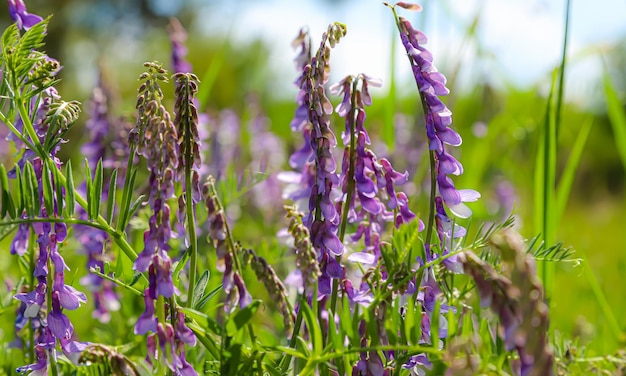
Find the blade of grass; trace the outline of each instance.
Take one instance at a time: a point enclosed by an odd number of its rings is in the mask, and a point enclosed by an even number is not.
[[[557,189],[557,213],[556,220],[558,224],[562,217],[569,198],[576,171],[579,165],[581,157],[593,124],[593,118],[587,118],[583,123],[571,151],[567,162],[560,179]]]
[[[619,98],[614,86],[608,73],[605,73],[603,77],[604,90],[607,102],[607,110],[615,141],[619,155],[625,171],[626,171],[626,113],[624,110],[622,101]]]

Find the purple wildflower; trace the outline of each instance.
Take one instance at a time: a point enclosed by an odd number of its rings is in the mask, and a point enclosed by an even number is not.
[[[330,269],[327,267],[330,259],[343,254],[343,245],[337,236],[337,232],[340,218],[334,203],[336,186],[339,182],[336,172],[336,163],[331,151],[336,145],[336,138],[330,127],[330,116],[333,110],[332,105],[326,96],[324,85],[328,82],[330,50],[346,33],[345,26],[338,23],[330,24],[323,36],[316,54],[310,58],[308,36],[302,29],[293,46],[301,45],[301,51],[297,59],[297,65],[301,70],[301,75],[295,82],[300,90],[297,97],[298,108],[291,126],[293,131],[302,131],[305,145],[290,158],[292,167],[301,169],[302,182],[308,184],[300,189],[294,190],[289,198],[293,199],[295,195],[308,197],[308,215],[303,219],[310,232],[312,246],[317,251],[317,259],[321,262],[320,291],[323,295],[332,278],[328,272],[341,278],[341,274],[331,261]],[[312,179],[304,179],[308,175]]]
[[[188,51],[185,43],[187,38],[187,34],[184,28],[178,19],[174,18],[171,18],[167,29],[172,47],[171,58],[171,65],[174,73],[188,73],[192,71],[192,67],[190,63],[185,60]]]
[[[8,0],[9,13],[12,19],[16,22],[19,29],[23,30],[27,30],[36,24],[42,21],[44,19],[37,15],[28,13],[25,4],[23,0]]]
[[[426,132],[429,142],[429,148],[434,154],[437,186],[443,201],[450,211],[459,217],[466,218],[471,215],[471,210],[463,203],[475,201],[480,197],[480,193],[469,189],[457,190],[449,175],[460,175],[463,171],[462,165],[446,151],[445,145],[458,146],[462,143],[460,135],[450,128],[452,113],[438,97],[450,94],[446,86],[446,77],[437,70],[433,63],[433,56],[423,45],[427,43],[427,37],[420,31],[413,28],[409,21],[402,17],[396,17],[401,39],[410,61],[425,113],[426,127]]]
[[[360,254],[352,254],[349,259],[364,261],[370,264],[376,264],[380,255],[381,238],[384,222],[393,222],[397,227],[414,219],[415,215],[409,210],[407,196],[402,192],[397,192],[395,187],[408,182],[408,172],[401,173],[393,169],[391,163],[385,158],[378,159],[374,152],[367,147],[370,143],[369,135],[365,127],[365,106],[372,103],[369,86],[381,86],[380,81],[363,74],[355,77],[350,75],[331,87],[331,92],[343,96],[343,100],[336,108],[336,113],[345,118],[346,128],[341,137],[345,145],[340,182],[343,194],[342,201],[349,201],[344,210],[348,210],[347,217],[349,222],[358,223],[357,232],[350,237],[353,242],[364,238],[365,248]],[[420,220],[420,229],[424,227]]]

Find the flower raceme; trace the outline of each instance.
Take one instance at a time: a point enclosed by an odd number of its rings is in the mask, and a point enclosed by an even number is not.
[[[426,133],[435,167],[434,171],[435,179],[439,194],[450,211],[458,217],[465,218],[471,216],[471,210],[463,203],[475,201],[481,197],[479,193],[470,189],[456,189],[449,175],[459,175],[463,173],[463,166],[446,149],[445,145],[454,146],[459,146],[462,140],[459,134],[450,127],[452,120],[452,113],[438,97],[449,95],[449,89],[445,86],[446,82],[445,76],[437,70],[433,62],[433,56],[424,46],[428,40],[425,34],[414,28],[408,20],[397,15],[395,6],[386,5],[391,7],[394,14],[402,43],[407,53],[419,92],[425,118]],[[395,5],[410,9],[409,4],[399,3]]]

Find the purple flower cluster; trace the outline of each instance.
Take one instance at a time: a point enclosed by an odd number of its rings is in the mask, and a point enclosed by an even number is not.
[[[303,219],[310,231],[313,247],[317,251],[322,273],[319,279],[319,293],[328,296],[331,292],[330,282],[332,278],[341,278],[344,270],[334,258],[343,254],[343,244],[336,235],[340,220],[340,215],[334,203],[333,192],[339,182],[332,150],[337,144],[336,138],[330,127],[330,116],[333,111],[332,105],[326,96],[324,85],[328,82],[330,50],[346,33],[345,25],[333,23],[322,36],[322,40],[316,54],[304,65],[307,48],[307,36],[302,31],[294,44],[303,46],[297,61],[299,66],[303,66],[301,75],[296,82],[300,89],[297,99],[298,105],[295,118],[292,122],[292,130],[302,131],[306,145],[291,156],[290,161],[291,167],[301,169],[300,182],[306,184],[303,188],[292,193],[289,198],[294,200],[304,196],[308,198],[308,215]]]
[[[38,223],[20,225],[11,246],[11,253],[21,257],[30,251],[34,260],[33,279],[33,286],[29,286],[30,291],[18,293],[13,297],[21,302],[16,322],[16,332],[20,331],[30,319],[30,329],[35,333],[35,343],[27,344],[33,347],[36,357],[36,363],[17,368],[18,372],[35,371],[45,375],[49,362],[48,356],[56,357],[55,353],[58,343],[63,351],[70,359],[75,361],[79,353],[85,348],[86,344],[75,341],[73,326],[63,310],[75,310],[86,301],[86,295],[65,283],[65,270],[69,270],[58,248],[65,240],[68,231],[65,223],[38,222]],[[62,214],[60,209],[61,205],[56,196],[52,197],[51,207],[44,198],[44,182],[52,182],[52,190],[55,191],[53,173],[44,167],[44,160],[14,136],[8,138],[14,141],[18,150],[22,149],[21,157],[16,167],[9,175],[16,178],[18,168],[21,171],[31,170],[37,183],[36,189],[39,211],[36,215],[41,218],[60,218]],[[61,137],[61,130],[58,126],[53,130],[47,119],[47,114],[55,100],[59,98],[58,93],[51,87],[42,91],[41,95],[32,97],[27,108],[32,127],[37,137],[32,142],[36,145],[42,145],[48,139]],[[26,30],[42,20],[39,16],[27,13],[24,2],[9,0],[9,12],[20,30]],[[37,79],[51,80],[60,70],[60,66],[56,60],[43,55],[43,60],[37,63],[28,76]],[[49,156],[55,169],[62,165],[55,155],[59,148],[59,143],[50,145]],[[14,123],[15,130],[23,131],[27,120],[18,117]],[[28,242],[34,232],[37,240],[37,248]],[[29,216],[26,211],[19,216],[26,220]]]
[[[355,242],[363,238],[365,245],[364,252],[351,254],[349,259],[369,264],[376,264],[380,256],[381,234],[385,222],[394,222],[397,229],[401,224],[411,222],[416,217],[409,208],[407,195],[402,192],[396,192],[395,187],[408,182],[408,172],[400,173],[394,170],[390,162],[384,158],[378,159],[374,152],[365,146],[372,144],[364,125],[366,117],[365,106],[372,103],[369,86],[380,86],[381,82],[363,74],[354,77],[350,75],[331,87],[331,92],[343,95],[343,101],[336,107],[336,112],[346,119],[346,128],[342,135],[345,147],[340,180],[344,201],[351,200],[345,207],[348,211],[346,218],[351,223],[358,223],[357,232],[350,237]],[[420,220],[419,230],[424,228]]]
[[[12,19],[16,22],[19,29],[23,30],[27,30],[36,24],[42,21],[44,19],[37,15],[28,13],[26,7],[25,3],[21,0],[8,0],[9,13]]]
[[[233,307],[232,303],[235,301],[240,308],[244,308],[252,302],[252,298],[248,291],[236,265],[237,261],[237,252],[230,236],[223,208],[216,194],[214,184],[213,178],[210,177],[204,185],[203,190],[203,195],[208,214],[208,218],[209,236],[215,248],[218,259],[216,267],[220,271],[224,272],[222,285],[227,297],[225,309],[228,313]]]
[[[433,56],[423,45],[427,43],[427,38],[421,31],[414,29],[410,22],[401,16],[397,18],[401,39],[409,58],[425,112],[426,130],[430,150],[434,152],[436,180],[439,193],[447,207],[458,217],[465,218],[471,216],[471,210],[463,203],[475,201],[480,197],[479,193],[470,189],[457,190],[449,175],[460,175],[463,171],[462,165],[450,154],[446,150],[444,145],[459,146],[462,141],[460,135],[449,127],[452,121],[451,112],[439,98],[450,93],[446,86],[446,77],[437,70],[433,63]]]
[[[184,28],[181,24],[179,20],[175,18],[171,18],[167,29],[172,47],[171,56],[171,65],[174,73],[189,73],[193,70],[191,64],[186,60],[187,50],[185,43],[187,39],[187,34]]]
[[[63,227],[55,226],[54,231],[50,223],[39,223],[32,226],[35,233],[39,234],[37,240],[39,250],[34,272],[37,285],[31,292],[18,294],[14,297],[22,303],[23,310],[20,314],[26,319],[31,319],[32,327],[38,334],[34,346],[38,361],[34,364],[18,368],[18,372],[23,372],[37,370],[46,370],[48,351],[54,351],[58,340],[62,349],[68,358],[76,360],[80,352],[85,348],[86,344],[75,341],[73,326],[63,311],[64,309],[71,310],[77,309],[81,303],[86,303],[86,296],[71,286],[65,284],[64,271],[69,269],[59,251],[59,244],[65,240],[66,233]],[[47,315],[42,308],[45,304],[47,308]],[[43,208],[42,217],[46,214]]]
[[[167,80],[166,71],[156,63],[146,63],[147,71],[139,77],[144,81],[139,89],[137,107],[139,114],[136,128],[133,133],[138,135],[138,149],[146,159],[150,174],[149,179],[150,191],[148,202],[152,212],[149,222],[149,228],[144,234],[144,249],[139,255],[134,265],[135,270],[142,272],[148,271],[149,286],[144,292],[145,310],[135,325],[135,334],[145,334],[152,332],[147,338],[148,360],[152,365],[156,359],[165,359],[165,363],[175,374],[188,375],[197,375],[185,358],[184,345],[194,346],[196,342],[195,335],[184,325],[184,315],[170,307],[170,321],[175,323],[161,322],[157,319],[155,301],[160,298],[170,298],[178,292],[172,281],[172,262],[168,254],[170,248],[169,241],[172,237],[170,221],[170,207],[167,201],[174,196],[174,182],[180,163],[187,163],[187,158],[179,159],[179,149],[184,154],[191,154],[199,165],[199,157],[197,146],[187,144],[181,149],[178,144],[178,133],[169,113],[162,104],[163,95],[159,83]],[[184,95],[179,92],[197,89],[197,86],[181,84],[184,79],[177,76],[177,122],[182,123],[185,118],[189,127],[193,128],[195,107],[191,106],[191,112],[180,111],[182,107],[190,108],[185,104],[193,94]],[[193,130],[187,129],[185,134],[193,141]]]
[[[175,172],[178,163],[177,148],[176,142],[177,134],[169,113],[161,102],[163,96],[158,82],[166,80],[166,72],[156,63],[146,63],[148,71],[142,74],[140,78],[145,81],[139,89],[137,105],[139,112],[137,127],[139,138],[138,150],[145,156],[150,172],[149,182],[150,186],[150,192],[148,202],[153,213],[149,221],[149,228],[144,235],[144,248],[133,265],[136,270],[142,272],[148,271],[150,284],[149,289],[149,294],[152,299],[157,299],[158,294],[168,299],[176,292],[171,278],[171,260],[167,253],[170,248],[169,241],[172,235],[170,221],[170,209],[167,200],[173,197]]]

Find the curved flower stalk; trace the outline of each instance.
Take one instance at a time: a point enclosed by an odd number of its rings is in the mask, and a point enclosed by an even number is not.
[[[424,46],[427,42],[427,38],[421,31],[414,29],[410,22],[404,18],[398,16],[394,6],[386,4],[392,9],[403,45],[406,50],[414,75],[419,92],[425,118],[426,132],[429,144],[431,163],[431,181],[432,185],[431,214],[429,218],[428,231],[426,242],[430,243],[430,234],[433,224],[434,212],[434,195],[436,191],[451,212],[462,219],[471,216],[471,211],[464,203],[478,200],[480,193],[470,189],[456,189],[449,175],[462,175],[463,167],[447,150],[446,145],[453,146],[459,146],[462,141],[460,135],[450,127],[452,121],[451,112],[439,98],[450,93],[446,86],[446,77],[437,70],[433,63],[433,56]],[[397,6],[410,7],[407,3],[398,3]]]
[[[189,246],[191,252],[190,256],[189,283],[187,302],[191,306],[195,283],[198,252],[197,245],[195,204],[201,201],[202,196],[199,188],[200,178],[199,170],[201,165],[200,142],[198,131],[198,115],[196,106],[193,101],[198,90],[198,80],[196,76],[190,73],[178,73],[174,75],[175,81],[175,123],[177,127],[178,137],[178,166],[177,170],[178,178],[183,184],[183,191],[178,200],[178,222],[186,220],[185,244]]]
[[[217,269],[223,272],[223,289],[227,296],[225,308],[228,313],[234,307],[232,304],[236,302],[239,308],[244,308],[252,302],[252,297],[248,292],[241,274],[242,273],[238,256],[239,246],[235,244],[231,236],[223,207],[216,193],[213,178],[209,177],[203,187],[203,195],[207,209],[208,215],[207,223],[209,228],[209,236],[216,250],[217,258]]]
[[[336,138],[330,127],[330,116],[333,110],[332,105],[326,96],[324,86],[327,82],[330,70],[329,63],[331,49],[346,33],[345,25],[338,23],[330,24],[323,36],[316,54],[305,64],[307,52],[308,38],[302,30],[294,44],[303,46],[297,61],[299,67],[303,67],[301,75],[296,81],[300,89],[297,100],[299,106],[292,124],[292,130],[302,130],[306,145],[291,156],[290,163],[294,168],[301,168],[301,182],[307,185],[291,194],[288,198],[304,197],[308,199],[308,213],[303,220],[309,229],[313,246],[316,251],[322,272],[318,285],[320,296],[331,294],[331,278],[342,278],[343,272],[342,268],[335,258],[343,253],[343,245],[337,236],[340,218],[331,195],[339,182],[336,172],[336,163],[331,151],[336,145]]]
[[[244,252],[244,256],[250,264],[258,279],[265,287],[270,297],[276,304],[283,318],[285,330],[288,334],[293,328],[295,317],[293,311],[287,297],[288,293],[286,288],[283,283],[277,275],[273,268],[269,265],[265,259],[259,256],[252,250],[246,249]]]
[[[284,206],[287,213],[287,217],[290,221],[288,231],[293,238],[294,248],[296,255],[296,265],[298,269],[290,274],[287,279],[297,285],[302,287],[307,291],[314,287],[321,273],[319,265],[317,261],[317,256],[315,251],[312,247],[309,230],[302,222],[303,214],[297,211],[296,206]]]
[[[454,251],[455,239],[465,235],[465,229],[454,224],[445,211],[446,207],[459,218],[468,218],[472,211],[463,203],[477,200],[481,195],[472,189],[456,189],[450,175],[461,175],[464,167],[448,151],[449,146],[459,146],[462,141],[460,135],[450,127],[452,120],[452,114],[439,97],[449,95],[445,76],[437,70],[433,63],[433,56],[424,46],[427,42],[427,38],[421,31],[414,29],[410,22],[396,13],[397,6],[411,10],[422,10],[419,5],[401,2],[394,5],[384,3],[391,8],[394,15],[402,43],[407,53],[418,89],[425,120],[425,132],[428,140],[431,178],[430,209],[424,242],[426,263]],[[439,330],[438,339],[448,336],[446,328],[430,328],[433,320],[435,302],[441,299],[442,294],[433,269],[429,266],[423,273],[424,277],[419,281],[420,289],[418,300],[422,305],[422,334],[427,333],[419,343],[430,343],[430,331]],[[430,365],[425,353],[412,356],[403,367],[422,371]],[[445,259],[443,263],[452,272],[461,273],[463,268],[457,257],[453,256]],[[436,322],[446,323],[444,313],[452,307],[442,304]],[[432,242],[432,231],[435,229],[439,242]]]

